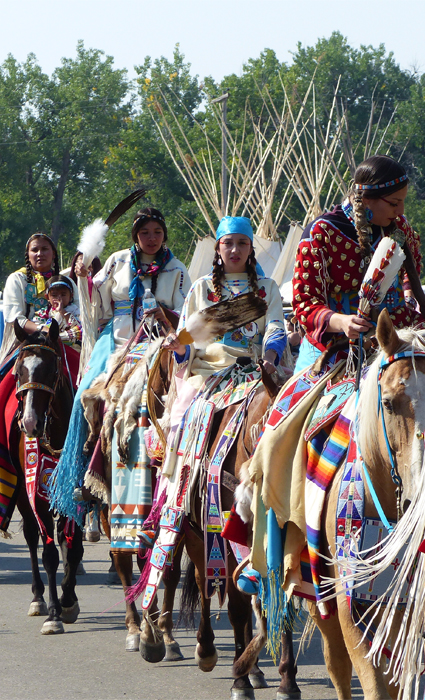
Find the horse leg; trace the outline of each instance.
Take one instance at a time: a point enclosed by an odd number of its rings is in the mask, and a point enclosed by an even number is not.
[[[233,665],[233,674],[235,677],[235,665],[245,650],[248,633],[252,628],[252,610],[250,596],[241,593],[235,586],[231,577],[228,578],[228,616],[234,632],[235,648],[235,655]],[[236,676],[231,691],[231,700],[254,700],[254,690],[247,672],[244,675]]]
[[[77,596],[75,592],[77,568],[82,559],[84,551],[82,541],[82,531],[76,523],[75,528],[71,539],[68,538],[71,536],[66,534],[65,529],[67,526],[67,518],[60,517],[57,524],[57,529],[58,541],[61,548],[64,565],[64,575],[61,586],[63,592],[60,601],[62,608],[61,620],[69,625],[77,620],[80,610]]]
[[[126,600],[126,612],[125,623],[128,631],[126,639],[126,643],[125,647],[126,651],[138,651],[140,642],[140,626],[141,620],[135,603],[130,603]],[[128,588],[132,585],[132,575],[133,569],[132,552],[113,552],[113,560],[123,588],[125,594]]]
[[[363,634],[354,623],[346,600],[344,596],[338,596],[338,615],[342,632],[348,652],[361,684],[365,700],[390,700],[390,698],[397,698],[399,689],[398,686],[388,684],[389,678],[384,675],[386,664],[386,660],[383,655],[379,666],[375,667],[370,660],[364,660],[369,650],[369,645],[367,641],[362,641]],[[397,619],[394,623],[395,630],[397,630]]]
[[[54,521],[51,512],[46,509],[39,507],[39,515],[45,526],[50,542],[44,541],[42,557],[43,565],[47,574],[49,591],[48,618],[44,623],[41,630],[41,634],[59,634],[65,632],[61,618],[62,608],[58,597],[56,580],[56,576],[59,564],[59,555],[58,550],[54,542]]]
[[[346,646],[337,611],[327,619],[322,618],[314,602],[308,602],[310,614],[321,632],[324,646],[324,657],[327,669],[338,696],[338,700],[350,700],[352,696],[351,691],[352,662]]]
[[[249,679],[254,689],[260,689],[268,687],[263,671],[259,668],[258,661],[258,655],[249,672]],[[252,615],[249,615],[248,621],[245,632],[245,653],[254,640],[252,621]],[[251,598],[251,604],[256,616],[258,631],[261,625],[261,606],[257,606],[255,602],[253,602],[253,598]]]
[[[179,542],[174,555],[173,564],[166,572],[163,579],[164,585],[164,592],[163,603],[158,623],[159,627],[163,633],[166,651],[165,658],[166,661],[178,661],[184,658],[182,654],[178,643],[174,638],[172,631],[173,625],[172,613],[174,608],[175,594],[181,575],[181,561],[184,545],[183,537]]]
[[[296,682],[297,667],[293,649],[293,637],[292,630],[283,630],[281,638],[281,657],[278,671],[282,679],[277,692],[277,700],[298,700],[301,696],[301,692]]]
[[[201,616],[200,623],[197,634],[197,646],[195,652],[195,659],[200,669],[205,672],[209,672],[213,670],[217,662],[218,657],[214,642],[215,637],[212,629],[210,613],[211,607],[211,600],[206,598],[205,593],[204,554],[204,542],[193,532],[189,530],[186,534],[186,549],[189,556],[195,566],[195,576],[197,585],[200,592],[201,604]]]
[[[21,491],[17,503],[18,509],[23,519],[23,532],[30,553],[32,576],[32,588],[33,598],[28,611],[28,616],[43,616],[48,614],[47,606],[43,596],[45,588],[44,584],[41,578],[38,561],[38,554],[39,528],[32,510],[27,499],[25,491]]]

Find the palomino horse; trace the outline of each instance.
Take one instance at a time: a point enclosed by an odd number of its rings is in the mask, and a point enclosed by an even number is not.
[[[82,393],[82,401],[86,417],[90,427],[90,432],[85,449],[90,453],[99,438],[102,450],[105,475],[106,488],[104,492],[97,491],[96,494],[106,503],[111,491],[111,461],[112,441],[117,440],[123,461],[128,457],[128,441],[131,431],[127,425],[124,431],[126,435],[118,435],[114,428],[116,417],[116,408],[128,382],[135,381],[137,371],[142,374],[144,358],[138,361],[131,370],[127,371],[122,353],[117,353],[116,361],[109,370],[107,378],[103,375],[87,390]],[[158,662],[164,658],[168,661],[176,661],[183,658],[178,644],[175,640],[172,633],[173,626],[172,615],[175,594],[181,575],[180,565],[183,549],[182,545],[176,552],[172,568],[167,571],[167,575],[164,579],[164,597],[160,615],[155,602],[153,612],[158,618],[158,624],[161,634],[160,642],[153,636],[151,627],[144,621],[141,627],[141,619],[135,603],[126,601],[125,623],[127,628],[125,647],[126,651],[141,651],[142,656],[149,662]],[[149,381],[149,402],[157,417],[161,417],[164,410],[165,395],[167,394],[171,375],[172,359],[168,352],[158,354],[158,359]],[[125,593],[132,586],[133,564],[133,556],[131,551],[113,551],[113,562]],[[110,538],[110,524],[106,510],[101,512],[103,528]],[[144,379],[136,385],[134,396],[141,396]],[[143,569],[144,561],[137,556],[137,563],[141,571]],[[135,428],[135,418],[131,415],[129,421]],[[169,321],[175,324],[174,316],[168,314]]]
[[[370,369],[362,390],[358,412],[360,449],[371,478],[376,496],[387,518],[396,521],[399,515],[404,513],[394,533],[388,539],[388,543],[407,527],[405,538],[423,538],[423,504],[418,503],[423,484],[425,368],[425,334],[409,330],[396,332],[385,309],[378,319],[377,337],[382,351]],[[378,621],[382,618],[383,638],[385,645],[396,652],[395,640],[399,634],[398,649],[402,651],[410,638],[416,646],[400,667],[393,658],[390,662],[390,671],[394,672],[394,682],[389,684],[393,673],[384,674],[387,664],[384,657],[378,653],[375,666],[370,657],[370,645],[352,619],[345,594],[337,596],[337,614],[323,620],[312,604],[311,613],[323,636],[325,661],[340,700],[351,698],[351,674],[353,665],[363,688],[365,700],[383,700],[397,697],[403,687],[403,698],[410,698],[410,684],[416,671],[417,657],[422,652],[424,619],[423,599],[416,604],[421,606],[415,616],[415,599],[404,614],[393,606],[392,612],[383,607],[378,610]],[[323,520],[323,534],[330,548],[331,554],[335,557],[335,520],[341,474],[337,474],[328,496],[327,511]],[[365,517],[377,517],[376,500],[372,497],[370,488],[365,488]],[[414,516],[413,506],[419,513],[415,526],[407,521]],[[338,581],[338,571],[336,566],[329,572]],[[416,570],[421,571],[423,554],[419,554],[420,560]],[[416,627],[409,618],[420,620]],[[416,544],[410,567],[418,550]],[[392,563],[391,554],[387,564]]]
[[[357,441],[370,481],[365,483],[364,517],[399,522],[379,551],[375,548],[356,559],[357,573],[344,580],[372,581],[380,571],[398,569],[389,587],[391,596],[389,605],[381,605],[379,598],[371,609],[376,630],[371,644],[353,620],[346,595],[340,580],[336,556],[337,549],[336,520],[340,486],[344,470],[340,467],[331,485],[322,517],[322,552],[329,552],[327,585],[334,583],[336,603],[335,613],[323,619],[315,603],[309,602],[310,613],[322,633],[326,666],[340,700],[351,699],[351,678],[353,665],[361,683],[365,700],[385,700],[398,697],[410,698],[411,684],[415,676],[417,681],[422,669],[425,601],[422,593],[425,585],[425,574],[421,544],[425,535],[425,474],[423,469],[425,420],[423,407],[425,394],[425,333],[410,329],[396,332],[385,309],[378,319],[377,336],[381,351],[370,367],[362,388],[356,413]],[[406,587],[411,589],[404,612],[397,604]],[[265,642],[266,634],[264,622],[259,637]],[[249,667],[242,658],[239,666],[246,671]],[[351,534],[356,537],[354,527]]]
[[[252,635],[252,616],[251,597],[241,592],[233,582],[232,573],[236,566],[236,562],[229,545],[228,550],[229,569],[227,590],[228,598],[228,615],[234,631],[235,653],[233,668],[234,681],[231,692],[232,700],[252,700],[254,696],[254,688],[262,688],[267,686],[262,672],[256,664],[248,671],[238,672],[238,661],[250,642]],[[234,498],[233,488],[229,488],[232,478],[236,484],[242,481],[241,467],[253,451],[253,441],[260,431],[276,396],[278,388],[264,370],[262,370],[262,382],[248,408],[244,425],[228,454],[224,463],[226,474],[227,488],[221,483],[222,505],[223,510],[231,510]],[[201,501],[197,497],[194,514],[190,514],[190,527],[185,528],[185,544],[187,552],[195,568],[195,577],[201,600],[201,618],[197,636],[197,645],[195,655],[199,668],[206,672],[212,671],[217,661],[217,653],[214,643],[214,634],[211,623],[211,600],[205,596],[205,558],[203,534],[201,528]],[[279,689],[283,697],[300,698],[300,692],[295,680],[295,676],[297,671],[292,649],[292,636],[290,632],[282,636],[283,651],[279,672],[281,676],[281,683]],[[235,404],[216,414],[212,428],[208,449],[209,459],[213,455],[222,434],[240,404]]]
[[[15,364],[16,394],[19,400],[19,411],[11,430],[15,434],[12,443],[17,448],[11,451],[11,457],[18,474],[20,486],[17,505],[23,520],[23,532],[30,551],[33,581],[32,585],[33,599],[27,615],[49,615],[41,628],[42,634],[55,634],[64,632],[63,622],[74,623],[79,615],[78,599],[75,593],[77,567],[83,557],[82,531],[72,522],[60,516],[57,526],[58,541],[62,551],[64,566],[64,576],[61,586],[63,591],[59,601],[56,583],[56,574],[59,563],[59,554],[54,542],[54,518],[47,499],[41,498],[35,488],[35,509],[31,506],[25,485],[25,436],[38,439],[40,447],[39,459],[44,454],[48,456],[58,455],[64,443],[73,401],[70,383],[62,371],[61,349],[58,342],[59,330],[57,323],[53,321],[48,333],[37,332],[29,335],[15,321],[15,333],[22,346]],[[38,540],[40,533],[43,541],[42,561],[48,577],[49,602],[47,607],[43,597],[45,587],[40,576],[37,555]]]

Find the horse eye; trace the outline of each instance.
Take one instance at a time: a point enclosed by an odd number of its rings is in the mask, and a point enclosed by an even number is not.
[[[390,399],[383,399],[382,402],[384,407],[388,413],[392,414],[393,412],[393,408],[392,403]]]

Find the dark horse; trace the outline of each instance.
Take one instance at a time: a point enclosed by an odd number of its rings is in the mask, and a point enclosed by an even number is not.
[[[55,320],[47,333],[37,331],[29,336],[15,320],[15,334],[22,344],[15,365],[16,393],[19,403],[18,415],[14,419],[11,430],[13,437],[11,441],[10,456],[18,474],[19,492],[17,500],[17,507],[23,519],[23,532],[30,551],[32,570],[32,585],[33,599],[27,615],[33,616],[49,614],[41,630],[42,634],[56,634],[64,632],[63,622],[74,623],[80,611],[75,591],[77,567],[83,556],[82,532],[78,526],[63,517],[59,518],[57,526],[58,543],[61,547],[64,565],[64,576],[61,586],[63,591],[60,600],[57,593],[56,574],[59,563],[59,554],[54,541],[54,518],[48,502],[35,489],[35,513],[30,503],[25,482],[25,436],[38,439],[41,455],[58,457],[65,440],[73,400],[70,382],[62,371],[62,352],[58,341],[59,328]],[[49,602],[47,607],[43,596],[45,587],[41,578],[38,564],[37,549],[40,534],[43,542],[42,562],[48,577]]]

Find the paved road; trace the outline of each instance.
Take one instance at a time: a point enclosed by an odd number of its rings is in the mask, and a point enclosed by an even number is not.
[[[24,539],[16,519],[10,528],[15,534],[12,540],[0,540],[0,689],[1,697],[8,700],[174,700],[225,700],[230,697],[233,644],[227,615],[223,613],[220,621],[214,623],[219,660],[215,669],[209,675],[199,671],[194,660],[195,637],[193,632],[178,630],[176,636],[185,658],[176,664],[163,662],[156,665],[147,664],[139,654],[124,652],[125,635],[123,594],[119,587],[108,587],[105,582],[109,562],[107,541],[103,536],[98,544],[85,543],[84,563],[87,573],[79,578],[78,595],[82,612],[77,623],[66,627],[66,634],[57,636],[41,636],[42,618],[27,617],[27,612],[31,599],[31,577],[29,559]],[[337,694],[329,685],[322,655],[320,637],[316,631],[308,652],[299,659],[299,682],[303,700],[334,700]],[[270,687],[256,692],[256,700],[273,700],[279,683],[277,670],[265,653],[261,663]],[[362,698],[358,680],[353,679],[353,698]]]

